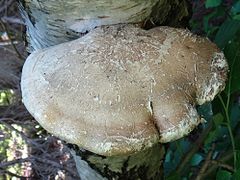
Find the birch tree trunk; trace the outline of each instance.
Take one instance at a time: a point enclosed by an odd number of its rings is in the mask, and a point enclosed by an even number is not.
[[[26,37],[28,50],[29,52],[65,42],[81,37],[92,29],[98,26],[123,23],[137,23],[143,28],[147,29],[157,25],[164,25],[179,26],[184,19],[188,16],[188,8],[185,0],[175,0],[171,1],[163,0],[82,0],[20,0],[19,5],[21,12],[26,24]],[[72,149],[72,153],[77,165],[79,176],[83,179],[162,179],[163,175],[162,160],[164,157],[164,149],[163,145],[157,144],[153,147],[132,155],[113,157],[104,157],[81,149],[74,145],[69,145]]]
[[[178,26],[183,19],[188,15],[187,3],[183,0],[174,0],[172,1],[162,0],[99,0],[95,1],[83,0],[37,0],[20,0],[20,8],[27,27],[27,39],[29,51],[30,53],[34,50],[43,48],[61,43],[78,38],[97,26],[122,23],[139,23],[144,27],[149,28],[160,24],[165,25]]]

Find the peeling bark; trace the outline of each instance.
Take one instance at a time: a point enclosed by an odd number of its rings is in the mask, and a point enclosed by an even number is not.
[[[28,51],[31,52],[37,49],[40,49],[72,40],[80,37],[94,28],[98,26],[104,25],[124,23],[139,23],[146,28],[150,28],[157,25],[162,24],[166,25],[179,26],[179,24],[188,14],[187,3],[183,0],[176,0],[172,1],[162,0],[123,0],[119,1],[107,0],[92,1],[86,0],[70,0],[72,1],[64,0],[59,1],[51,0],[20,0],[20,9],[27,28],[27,33]]]

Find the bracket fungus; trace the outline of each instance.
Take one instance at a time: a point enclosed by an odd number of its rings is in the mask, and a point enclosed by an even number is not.
[[[213,100],[214,96],[224,88],[227,76],[228,66],[223,53],[212,43],[208,39],[194,35],[187,30],[167,27],[158,27],[148,30],[144,30],[133,25],[114,25],[96,28],[83,37],[76,40],[36,51],[28,57],[23,68],[21,86],[24,104],[29,111],[43,127],[51,133],[69,142],[98,154],[109,156],[133,153],[152,146],[157,142],[166,143],[180,138],[186,135],[202,121],[194,106]]]

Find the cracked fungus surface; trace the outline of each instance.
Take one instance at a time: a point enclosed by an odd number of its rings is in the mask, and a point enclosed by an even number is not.
[[[213,43],[207,39],[193,35],[187,30],[164,27],[158,27],[147,31],[131,25],[117,25],[115,26],[107,26],[93,30],[82,38],[32,53],[28,58],[24,66],[21,85],[24,104],[29,111],[44,128],[53,134],[69,142],[101,155],[113,155],[128,154],[139,151],[158,142],[169,142],[180,138],[188,134],[201,121],[194,106],[212,100],[216,94],[224,88],[228,66],[224,56]]]

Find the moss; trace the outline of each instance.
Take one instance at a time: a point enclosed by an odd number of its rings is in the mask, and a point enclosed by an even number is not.
[[[161,170],[162,163],[162,159],[164,155],[164,148],[159,144],[157,144],[151,148],[145,150],[138,153],[133,154],[130,156],[118,156],[106,157],[94,155],[88,157],[87,161],[88,161],[92,164],[94,164],[105,177],[117,177],[118,179],[136,176],[141,177],[145,177],[148,179],[154,178],[158,174],[156,173],[161,173],[160,168]],[[140,170],[144,168],[144,171]]]

